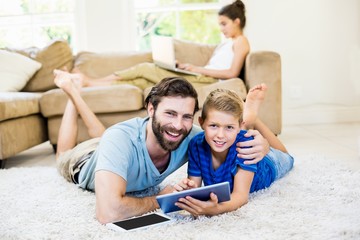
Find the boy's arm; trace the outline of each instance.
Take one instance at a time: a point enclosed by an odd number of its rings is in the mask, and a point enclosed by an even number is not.
[[[127,182],[123,178],[116,174],[109,171],[104,170],[100,170],[95,173],[95,177],[96,210],[96,216],[99,222],[103,224],[116,221],[143,214],[150,211],[154,210],[159,207],[155,196],[149,197],[140,198],[130,197],[125,195]]]
[[[234,186],[230,201],[218,203],[218,199],[216,195],[212,193],[210,196],[211,199],[208,201],[202,201],[189,197],[179,199],[177,206],[187,211],[195,216],[204,215],[211,216],[216,215],[227,212],[233,211],[239,208],[248,202],[248,198],[251,185],[254,176],[254,172],[247,171],[239,168],[237,173],[234,178]]]
[[[218,209],[218,214],[233,211],[239,208],[247,203],[251,186],[254,176],[254,172],[249,171],[242,169],[238,167],[238,171],[234,177],[234,185],[230,201],[220,203]]]

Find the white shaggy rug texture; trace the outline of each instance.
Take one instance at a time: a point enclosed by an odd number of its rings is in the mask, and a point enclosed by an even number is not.
[[[53,167],[13,168],[0,170],[0,239],[137,239],[165,239],[169,240],[178,239],[232,239],[360,239],[360,171],[352,170],[336,162],[330,162],[323,156],[310,155],[296,158],[294,169],[284,178],[276,182],[268,189],[252,194],[248,204],[233,212],[209,218],[203,217],[195,219],[181,211],[170,215],[176,220],[168,224],[152,227],[134,232],[121,233],[110,230],[98,223],[95,217],[95,194],[81,190],[74,185],[65,181]],[[176,181],[186,175],[184,166],[166,181]]]

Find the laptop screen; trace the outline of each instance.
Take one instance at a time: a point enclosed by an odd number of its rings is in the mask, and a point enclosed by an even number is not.
[[[156,36],[152,36],[151,40],[152,50],[152,56],[153,60],[156,64],[160,66],[163,65],[167,66],[167,68],[175,68],[176,66],[175,53],[174,49],[173,38],[171,37],[164,36],[160,36],[154,35]]]

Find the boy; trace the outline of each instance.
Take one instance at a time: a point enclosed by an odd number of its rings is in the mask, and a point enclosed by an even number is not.
[[[231,197],[230,201],[219,203],[217,197],[213,192],[210,196],[210,200],[205,202],[189,197],[179,199],[176,205],[195,216],[202,215],[214,215],[235,210],[247,203],[249,192],[253,192],[270,186],[272,182],[284,176],[293,166],[293,158],[288,154],[286,149],[279,139],[268,130],[266,126],[259,126],[266,132],[266,137],[272,147],[264,159],[256,164],[248,165],[244,165],[244,159],[236,157],[236,147],[235,143],[239,141],[247,141],[253,139],[245,136],[246,130],[263,124],[257,120],[257,113],[265,94],[267,88],[265,84],[261,84],[256,86],[249,91],[245,105],[244,114],[242,100],[233,92],[228,90],[220,89],[215,90],[210,93],[205,101],[199,123],[204,131],[196,135],[191,141],[189,146],[188,177],[175,186],[177,191],[201,186],[202,180],[205,185],[213,184],[226,181],[230,182]]]

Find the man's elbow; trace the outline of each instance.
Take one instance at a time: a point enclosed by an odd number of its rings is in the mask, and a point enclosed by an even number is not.
[[[97,209],[96,212],[96,218],[101,224],[105,224],[110,223],[116,221],[123,220],[125,217],[121,214],[119,214],[115,215],[114,212],[116,211],[106,210],[101,210]]]
[[[96,219],[102,224],[105,224],[109,223],[113,221],[111,216],[108,215],[110,214],[107,214],[97,211],[96,215]]]

